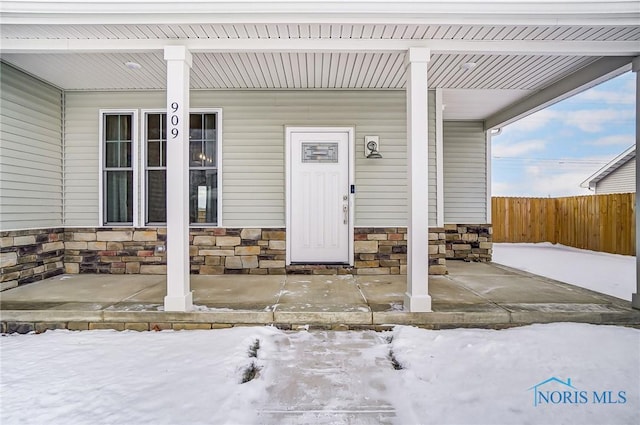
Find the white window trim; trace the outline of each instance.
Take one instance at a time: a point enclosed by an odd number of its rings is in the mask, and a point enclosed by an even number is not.
[[[222,178],[222,138],[223,134],[222,129],[223,117],[222,112],[222,108],[190,108],[189,113],[217,113],[216,142],[216,165],[218,174],[217,179],[217,215],[218,219],[216,225],[206,224],[194,225],[190,224],[190,228],[201,227],[223,227],[222,208],[223,203],[222,190],[223,179]]]
[[[141,213],[140,222],[143,227],[166,227],[166,223],[157,225],[149,225],[146,220],[147,210],[147,195],[146,191],[147,187],[146,183],[147,171],[146,167],[147,161],[147,131],[146,118],[148,114],[159,114],[166,113],[166,109],[155,108],[157,109],[142,109],[140,118],[141,120],[141,138],[140,173],[140,189],[141,193],[140,202],[140,209]]]
[[[216,153],[217,151],[216,165],[218,173],[217,184],[217,215],[218,219],[216,224],[190,224],[189,228],[208,227],[223,227],[222,220],[222,206],[223,202],[222,197],[222,124],[222,108],[190,108],[188,113],[214,113],[217,115],[216,122]],[[140,170],[140,190],[142,195],[140,199],[140,206],[141,213],[140,222],[142,227],[166,227],[166,223],[162,224],[147,224],[146,219],[147,210],[146,193],[146,179],[147,133],[146,118],[147,114],[162,113],[166,113],[166,109],[162,108],[156,108],[154,109],[142,109],[140,117],[141,121],[141,153],[139,162]]]
[[[99,186],[99,218],[98,227],[139,227],[138,197],[139,173],[138,166],[139,160],[138,156],[139,136],[139,116],[138,109],[99,109],[99,133],[98,137],[99,151],[99,174],[98,178]],[[124,224],[116,223],[106,224],[104,220],[104,177],[104,141],[104,115],[117,114],[121,115],[132,114],[132,157],[131,162],[133,182],[133,222]]]

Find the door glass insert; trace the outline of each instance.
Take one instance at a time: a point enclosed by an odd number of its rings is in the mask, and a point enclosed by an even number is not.
[[[338,143],[302,143],[302,163],[338,163]]]

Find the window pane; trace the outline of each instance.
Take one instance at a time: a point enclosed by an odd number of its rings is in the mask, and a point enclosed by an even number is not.
[[[190,141],[190,167],[199,167],[204,165],[205,154],[202,149],[202,141]]]
[[[217,224],[217,170],[194,170],[190,172],[190,203],[189,207],[191,223],[196,223]]]
[[[104,122],[105,140],[108,141],[115,141],[120,140],[119,129],[119,115],[104,115],[105,124]]]
[[[204,139],[214,141],[216,140],[216,114],[206,114],[204,117],[205,124],[204,122]]]
[[[133,220],[133,201],[132,197],[133,191],[133,175],[132,171],[107,171],[105,174],[106,185],[105,183],[105,211],[106,223],[131,223]]]
[[[209,167],[216,167],[216,143],[213,141],[206,141],[202,143],[204,143],[205,147],[205,157],[203,165]]]
[[[205,129],[207,130],[211,130],[216,128],[216,114],[204,114],[205,122]]]
[[[157,142],[149,142],[147,145],[147,166],[161,166],[160,152],[161,146],[159,141]]]
[[[119,167],[118,157],[119,159],[119,142],[106,142],[105,145],[106,154],[105,157],[105,167]]]
[[[147,223],[162,223],[166,222],[166,170],[148,170],[147,189]]]
[[[122,167],[131,167],[131,142],[121,142],[119,143],[120,147],[120,159],[119,166]]]
[[[202,139],[202,114],[190,114],[190,131],[189,135],[190,139]]]
[[[123,140],[132,141],[131,126],[132,115],[120,115],[120,136],[119,140]]]
[[[160,132],[161,136],[160,136],[162,140],[166,140],[167,136],[167,132],[166,134],[167,129],[166,114],[162,113],[164,114],[160,114]]]
[[[161,127],[161,121],[160,114],[147,114],[147,138],[151,140],[156,140],[160,139],[161,135],[160,129]]]

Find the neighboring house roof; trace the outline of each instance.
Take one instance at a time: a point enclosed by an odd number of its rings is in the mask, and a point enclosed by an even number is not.
[[[595,188],[598,183],[634,158],[636,154],[636,146],[634,144],[608,163],[603,167],[580,184],[580,187],[592,189]]]

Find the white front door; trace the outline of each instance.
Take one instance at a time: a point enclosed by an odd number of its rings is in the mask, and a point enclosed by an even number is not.
[[[335,263],[348,264],[350,260],[351,221],[350,206],[351,202],[350,189],[350,150],[352,129],[298,129],[287,130],[287,142],[289,151],[288,178],[288,213],[287,234],[289,259],[291,263]]]

